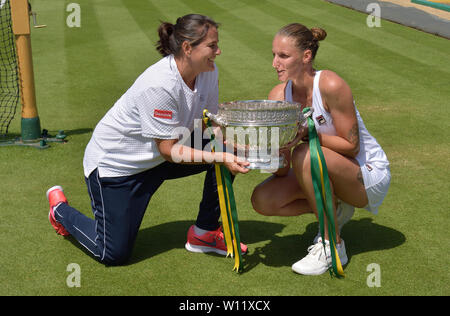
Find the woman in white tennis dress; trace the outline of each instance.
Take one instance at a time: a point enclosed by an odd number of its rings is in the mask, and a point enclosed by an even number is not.
[[[318,27],[310,29],[299,23],[293,23],[282,28],[275,36],[273,42],[273,66],[277,72],[279,80],[284,82],[273,88],[269,95],[269,99],[302,103],[302,107],[313,107],[313,118],[326,161],[330,180],[335,199],[335,211],[337,208],[337,247],[342,265],[348,262],[344,242],[340,237],[340,229],[353,215],[354,207],[364,208],[376,214],[388,190],[390,179],[389,163],[383,150],[374,137],[367,130],[355,106],[351,90],[347,83],[335,73],[328,70],[318,71],[313,68],[313,62],[319,46],[318,42],[326,37],[326,32]],[[309,146],[307,142],[307,127],[302,127],[297,135],[305,141],[293,150],[283,150],[288,164],[255,188],[252,197],[252,203],[255,211],[268,216],[293,216],[313,212],[317,214],[311,175]],[[294,271],[302,274],[315,275],[324,273],[330,267],[330,258],[324,254],[320,233],[315,239],[312,246],[308,248],[308,255],[292,266]],[[324,238],[328,241],[328,234],[326,230]]]

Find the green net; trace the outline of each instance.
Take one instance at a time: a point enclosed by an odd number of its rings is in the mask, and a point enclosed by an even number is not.
[[[17,61],[11,19],[10,0],[0,0],[0,136],[7,134],[9,126],[15,115],[20,98],[19,90],[18,71]]]

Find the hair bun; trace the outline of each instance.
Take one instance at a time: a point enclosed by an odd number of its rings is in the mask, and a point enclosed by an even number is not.
[[[317,28],[313,27],[310,31],[312,32],[313,36],[317,41],[321,41],[325,39],[327,35],[326,31],[325,30],[321,28]]]
[[[160,29],[165,35],[169,36],[173,34],[175,27],[176,26],[169,22],[164,22],[160,24]]]
[[[156,48],[159,53],[164,57],[173,53],[172,45],[171,44],[171,40],[170,40],[174,32],[174,25],[168,22],[162,22],[158,28],[159,40],[156,44]]]

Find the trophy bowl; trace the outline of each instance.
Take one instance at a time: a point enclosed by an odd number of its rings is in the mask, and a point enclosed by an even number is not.
[[[245,100],[224,103],[220,104],[218,110],[217,114],[208,113],[207,116],[219,126],[228,146],[233,146],[236,152],[238,157],[242,157],[250,163],[249,169],[260,169],[275,170],[284,166],[285,162],[284,157],[280,156],[279,149],[283,147],[295,139],[299,126],[306,121],[307,114],[302,114],[301,104],[283,101],[263,100]]]

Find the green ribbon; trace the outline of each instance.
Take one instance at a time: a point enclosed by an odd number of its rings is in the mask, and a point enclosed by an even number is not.
[[[313,120],[310,115],[307,119],[308,125],[309,144],[311,163],[311,172],[319,222],[319,228],[322,240],[326,257],[326,245],[324,236],[325,228],[325,218],[326,216],[328,227],[328,231],[332,261],[332,265],[329,270],[331,276],[345,277],[336,247],[336,233],[334,217],[333,198],[325,159],[321,147],[319,139]],[[302,109],[304,114],[311,110],[309,108]]]
[[[226,210],[227,214],[227,218],[229,222],[228,227],[232,228],[230,229],[231,236],[233,252],[233,256],[235,259],[235,265],[233,269],[238,272],[242,272],[242,254],[240,244],[240,234],[238,222],[238,218],[236,205],[232,183],[231,179],[231,175],[228,169],[224,166],[220,166],[220,168],[222,179],[222,183],[226,183],[225,184],[224,188],[227,208]]]
[[[235,264],[233,269],[240,273],[242,270],[242,254],[240,244],[240,236],[236,204],[235,200],[230,171],[223,165],[216,164],[215,167],[218,193],[221,212],[223,231],[227,248],[227,256],[230,255],[235,258]],[[207,111],[205,109],[203,119],[211,135],[212,151],[215,151],[217,144],[214,133],[211,127],[211,123],[207,115]]]

